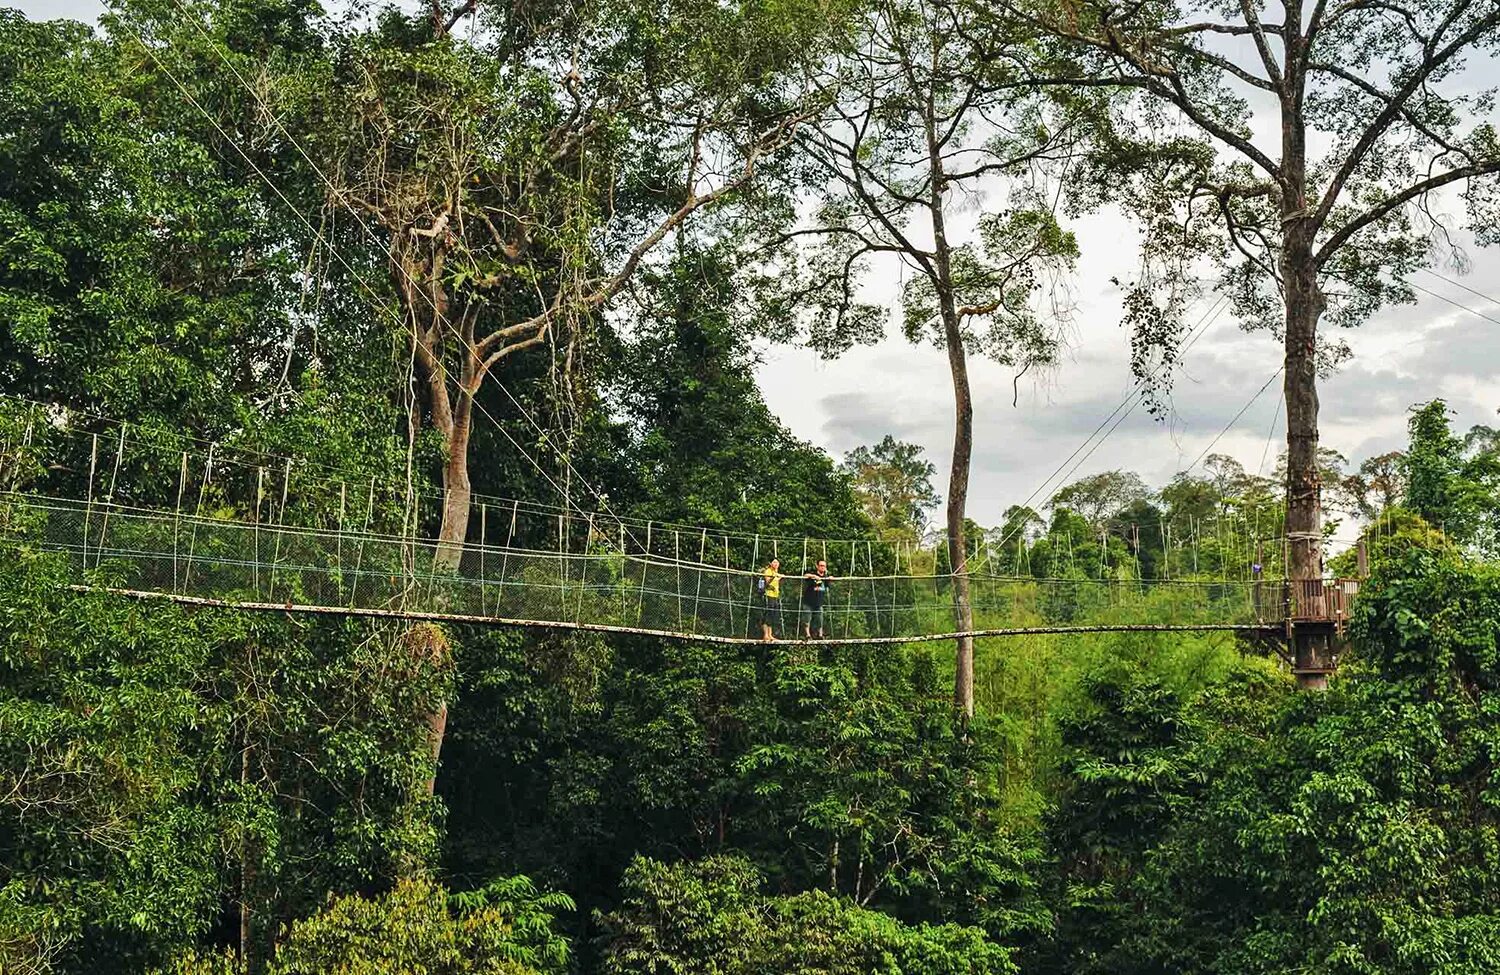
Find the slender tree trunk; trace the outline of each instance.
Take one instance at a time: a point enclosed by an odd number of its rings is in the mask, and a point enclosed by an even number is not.
[[[949,361],[955,396],[955,433],[947,502],[947,543],[953,575],[952,586],[956,624],[959,630],[966,633],[974,628],[967,560],[965,531],[966,505],[972,453],[972,400],[962,337],[955,318],[945,323]],[[972,635],[958,637],[956,651],[955,704],[967,717],[974,714],[974,641]]]
[[[425,793],[431,797],[435,792],[436,775],[448,718],[448,707],[445,701],[438,701],[433,710],[424,715],[423,722],[426,728],[428,747],[431,763],[431,773],[425,782]],[[447,651],[446,643],[440,649]]]
[[[469,475],[469,457],[473,401],[468,380],[479,364],[470,339],[462,352],[464,365],[456,398],[450,395],[448,374],[443,358],[442,344],[453,325],[448,319],[449,297],[437,279],[444,255],[436,253],[425,266],[410,261],[397,277],[413,323],[427,318],[427,329],[419,331],[413,359],[426,394],[426,405],[434,425],[445,438],[446,458],[443,470],[443,509],[432,566],[434,573],[457,573],[461,565],[471,511],[472,491]],[[451,665],[451,650],[440,628],[426,623],[411,630],[406,638],[409,650],[427,665],[441,670]],[[447,702],[439,699],[421,717],[431,764],[431,775],[425,781],[426,794],[433,795],[448,717]],[[419,299],[413,281],[429,283],[428,293]],[[412,275],[413,268],[425,271],[423,279]],[[461,316],[466,329],[473,319]],[[420,314],[425,305],[431,317]]]
[[[925,131],[929,155],[930,196],[928,201],[933,237],[932,267],[954,392],[955,427],[946,510],[947,541],[952,575],[952,589],[956,627],[964,634],[974,629],[966,550],[965,523],[973,438],[973,410],[966,355],[953,283],[950,246],[946,231],[944,192],[948,184],[937,130],[935,105],[930,91],[926,94]],[[974,639],[970,636],[959,636],[956,642],[954,704],[967,718],[974,714]]]

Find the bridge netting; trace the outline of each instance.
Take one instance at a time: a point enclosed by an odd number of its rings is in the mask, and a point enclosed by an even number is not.
[[[0,413],[0,540],[14,552],[46,554],[68,569],[74,585],[184,601],[641,632],[676,637],[722,640],[758,640],[767,621],[782,640],[809,631],[816,623],[802,600],[802,573],[825,559],[833,581],[822,613],[825,639],[893,641],[940,638],[954,634],[953,577],[941,545],[916,541],[790,537],[633,520],[611,512],[475,496],[455,567],[434,541],[444,498],[409,482],[358,477],[314,463],[187,441],[170,433],[118,426],[102,431],[76,426],[65,413],[36,407]],[[1139,561],[1119,557],[1067,565],[1052,577],[999,572],[1006,563],[985,538],[969,560],[969,577],[976,630],[1000,632],[1077,629],[1249,629],[1278,624],[1285,616],[1285,585],[1250,571],[1264,551],[1278,551],[1242,529],[1218,537],[1243,539],[1243,551],[1208,542],[1200,575],[1197,549],[1177,553],[1182,578],[1142,579]],[[783,571],[780,603],[768,606],[755,581],[774,556]],[[1169,544],[1163,566],[1174,564]]]
[[[437,543],[367,532],[297,527],[194,514],[129,508],[118,504],[11,495],[4,502],[4,533],[16,551],[50,555],[68,568],[77,586],[230,605],[309,608],[502,623],[624,630],[684,638],[759,639],[767,622],[781,640],[809,633],[816,620],[802,600],[802,577],[791,573],[782,579],[780,603],[770,603],[757,591],[758,570],[621,551],[607,538],[596,537],[576,552],[476,543],[465,544],[456,570],[442,567]],[[1252,628],[1273,623],[1281,617],[1282,588],[1273,583],[1017,577],[977,574],[970,578],[977,630]],[[953,633],[952,575],[834,573],[823,610],[822,637],[829,639],[928,640]]]

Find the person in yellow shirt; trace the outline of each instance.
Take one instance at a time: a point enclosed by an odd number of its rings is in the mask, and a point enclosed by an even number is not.
[[[769,643],[777,638],[777,632],[781,626],[780,587],[782,576],[779,570],[780,564],[778,559],[773,558],[757,578],[757,588],[761,597],[762,610],[761,615],[761,624],[763,640]]]

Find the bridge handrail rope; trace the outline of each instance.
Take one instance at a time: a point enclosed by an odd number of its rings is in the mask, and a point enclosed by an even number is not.
[[[329,487],[340,484],[364,483],[372,479],[366,473],[329,465],[307,458],[204,438],[187,432],[173,431],[170,436],[205,447],[207,451],[187,451],[190,457],[205,457],[252,472],[261,467],[281,466],[290,463],[308,470],[322,470],[332,475],[323,483]],[[178,451],[181,446],[157,443],[124,434],[132,423],[88,410],[40,400],[0,391],[0,399],[46,410],[62,411],[95,420],[119,430],[120,446]],[[774,537],[767,533],[623,515],[609,511],[609,519],[642,530],[649,520],[659,527],[695,533],[704,528],[716,536],[747,540],[758,538],[770,540]],[[527,511],[553,515],[561,513],[576,517],[575,512],[595,515],[600,512],[586,512],[578,505],[564,506],[542,501],[472,491],[472,501],[498,506],[516,505]],[[800,543],[805,540],[846,544],[849,540],[841,537],[810,535],[779,535],[779,541]],[[441,488],[423,486],[414,490],[417,497],[435,502],[443,500],[444,494]],[[405,480],[392,476],[376,477],[376,483],[405,490]],[[64,435],[87,436],[90,431],[74,428],[58,428]],[[227,450],[257,459],[243,460],[225,456]]]
[[[744,567],[620,550],[571,552],[521,545],[487,543],[481,540],[464,542],[464,552],[486,557],[509,554],[560,557],[583,563],[625,560],[654,566],[712,570],[750,579],[764,573],[754,559]],[[436,547],[439,543],[424,536],[349,529],[332,529],[278,522],[274,527],[277,535],[332,538],[342,542],[372,542]],[[829,574],[831,579],[846,581],[887,581],[895,579],[945,580],[954,578],[958,573],[932,571],[919,574],[874,571],[873,544],[868,541],[870,573]],[[36,510],[64,512],[76,510],[80,502],[64,497],[0,489],[0,499],[24,504]],[[111,514],[159,517],[168,513],[163,509],[97,500],[83,502],[88,509],[98,509],[105,518]],[[241,524],[261,525],[255,520],[207,516],[199,513],[185,514],[179,510],[172,514],[175,521],[193,528]],[[1073,582],[1094,577],[1036,575],[1023,573],[971,572],[971,578],[1011,581]],[[1155,578],[1137,578],[1125,580],[1159,586],[1214,586],[1254,580]],[[778,574],[785,580],[797,581],[806,577],[803,570],[789,569]],[[1280,537],[1264,541],[1281,541]],[[187,560],[192,560],[191,548]]]
[[[184,499],[190,472],[197,471],[196,512],[201,514],[207,505],[210,486],[217,486],[232,509],[233,479],[228,476],[237,470],[254,475],[255,483],[247,504],[259,510],[265,503],[268,465],[246,463],[227,456],[218,443],[210,443],[206,452],[180,451],[173,445],[127,436],[121,426],[111,439],[116,455],[109,464],[109,495],[117,507],[150,510],[147,506],[123,499],[120,472],[127,466],[122,449],[132,449],[128,465],[132,470],[168,468],[168,456],[180,460],[177,490],[179,507]],[[299,498],[293,497],[292,486],[295,481],[299,494],[321,495],[329,510],[309,515],[316,521],[344,524],[350,509],[350,479],[342,478],[327,479],[306,477],[307,465],[283,454],[277,491],[280,501],[271,501],[277,520],[284,523],[287,512]],[[504,506],[511,511],[509,537],[513,540],[523,516],[560,525],[565,542],[571,535],[570,525],[595,526],[591,532],[586,526],[584,539],[598,541],[614,536],[619,527],[613,523],[613,516],[588,511],[579,516],[554,506],[530,504],[520,499],[505,499]],[[838,540],[803,538],[799,540],[777,539],[758,534],[751,536],[754,547],[746,573],[760,568],[759,546],[769,542],[779,554],[780,540],[799,541],[800,551],[809,552],[815,544],[826,559],[831,545],[855,560],[860,545],[866,546],[867,562],[873,563],[877,545],[883,553],[882,562],[893,568],[901,562],[903,549],[912,543],[899,540],[860,539]],[[394,501],[402,487],[397,481],[367,478],[363,536],[410,539],[410,535],[370,530],[377,501],[377,488],[384,484]],[[55,440],[77,443],[79,452],[86,447],[96,466],[99,462],[98,449],[102,449],[98,435],[85,429],[53,427],[49,431]],[[976,576],[987,572],[997,550],[1005,550],[989,537],[980,540],[980,554],[970,562],[969,573]],[[687,531],[700,536],[700,551],[706,556],[708,537],[712,533],[716,552],[737,536],[701,526],[693,526]],[[656,539],[671,533],[673,553],[681,553],[680,529],[674,528],[669,532],[657,532],[660,522],[652,522],[652,548],[656,548]],[[475,501],[482,544],[487,542],[488,501]],[[1222,544],[1222,532],[1226,519],[1243,522],[1243,517],[1232,513],[1215,518]],[[1099,527],[1104,535],[1116,534],[1110,521]],[[126,488],[123,493],[127,497],[141,496],[139,489]],[[669,556],[656,552],[658,559],[664,562],[681,555]],[[901,572],[875,573],[876,577],[888,577]],[[93,491],[96,480],[91,477],[86,490]],[[935,561],[927,574],[939,573]],[[1107,559],[1108,552],[1101,546],[1100,559]],[[403,532],[411,530],[404,518]],[[9,449],[0,452],[0,459],[8,455]],[[810,565],[810,554],[803,565]],[[628,544],[621,552],[630,552]]]
[[[467,548],[459,575],[435,566],[436,541],[358,536],[346,530],[309,530],[268,518],[257,521],[214,519],[182,511],[112,511],[112,536],[106,539],[90,529],[104,518],[103,501],[37,499],[11,493],[0,496],[6,544],[63,562],[74,586],[185,603],[430,619],[649,633],[676,638],[754,641],[749,629],[765,615],[761,605],[743,600],[754,572],[671,560],[484,546]],[[979,576],[971,579],[979,633],[1265,629],[1280,622],[1262,619],[1264,605],[1281,602],[1279,584],[1187,580],[1049,579]],[[905,642],[953,636],[945,592],[952,577],[860,575],[856,574],[833,578],[835,596],[825,608],[824,632],[851,642]],[[787,618],[774,620],[781,638],[794,637],[803,617],[796,575],[782,589]],[[180,568],[189,524],[198,538],[188,571]],[[693,625],[686,625],[686,596],[694,592]],[[496,553],[502,554],[502,576],[492,576]],[[631,613],[623,620],[618,612],[622,597]],[[356,567],[346,567],[351,547]]]

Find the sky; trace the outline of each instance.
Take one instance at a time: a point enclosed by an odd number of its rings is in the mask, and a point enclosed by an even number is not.
[[[1130,393],[1134,381],[1129,370],[1129,336],[1121,323],[1120,297],[1110,278],[1132,276],[1137,238],[1127,221],[1100,213],[1074,223],[1083,256],[1070,285],[1076,309],[1061,363],[1044,375],[1023,378],[1013,406],[1012,374],[978,358],[970,363],[976,422],[969,514],[982,524],[997,524],[1005,507],[1018,503],[1041,504],[1055,487],[1089,474],[1116,468],[1132,469],[1157,486],[1195,462],[1208,449],[1235,457],[1250,470],[1270,474],[1285,439],[1279,379],[1265,387],[1282,362],[1279,343],[1267,333],[1244,334],[1227,314],[1217,319],[1189,353],[1177,379],[1169,415],[1159,420],[1137,406],[1078,467],[1060,465]],[[1439,394],[1453,407],[1455,427],[1500,423],[1500,254],[1469,247],[1470,269],[1466,276],[1445,268],[1416,275],[1414,283],[1443,297],[1423,295],[1417,305],[1389,308],[1361,327],[1343,334],[1355,356],[1320,385],[1322,443],[1357,461],[1404,445],[1408,408]],[[837,456],[891,434],[922,446],[939,471],[938,488],[944,490],[953,437],[952,393],[945,354],[939,348],[907,344],[893,324],[885,341],[826,362],[808,349],[779,345],[766,346],[757,374],[768,404],[794,433]],[[95,20],[103,5],[95,0],[0,0],[34,16]],[[882,267],[866,296],[889,302],[896,292],[894,267]],[[1500,84],[1500,67],[1490,60],[1469,72],[1473,85]]]

